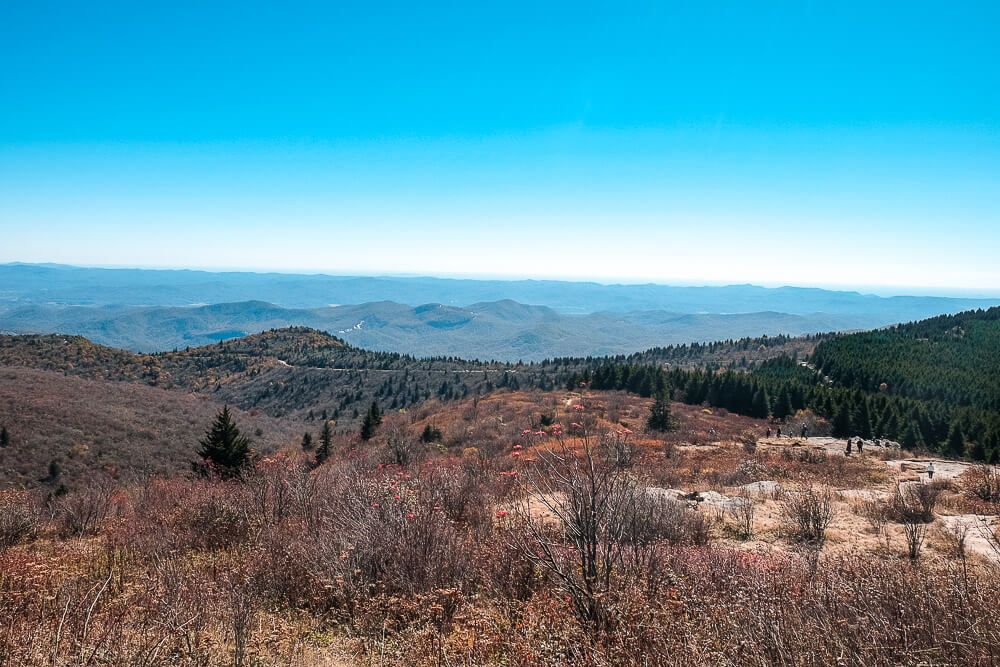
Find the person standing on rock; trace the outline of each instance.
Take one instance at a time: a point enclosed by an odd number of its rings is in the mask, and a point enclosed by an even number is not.
[[[864,441],[861,439],[858,440],[857,447],[858,453],[859,455],[863,455],[863,447]]]
[[[852,452],[852,439],[848,437],[847,441],[845,453],[846,456],[850,456]]]
[[[804,437],[808,437],[808,426],[807,424],[803,424],[801,428],[801,437],[806,438]]]
[[[933,461],[929,461],[926,467],[926,471],[928,476],[928,480],[932,480],[934,473],[934,468]]]

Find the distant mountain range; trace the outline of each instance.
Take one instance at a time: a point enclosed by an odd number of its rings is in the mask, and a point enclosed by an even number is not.
[[[54,265],[0,264],[0,331],[15,333],[65,333],[82,335],[102,344],[135,350],[154,351],[201,345],[278,327],[301,325],[327,331],[361,347],[427,356],[444,355],[478,359],[537,360],[558,356],[601,355],[635,352],[653,346],[754,336],[862,329],[999,304],[1000,300],[910,296],[886,297],[811,288],[766,288],[749,285],[717,287],[677,287],[661,285],[613,285],[552,281],[506,281],[368,277],[79,268]]]
[[[670,313],[659,311],[563,315],[546,306],[529,306],[507,300],[476,304],[463,308],[433,304],[412,307],[391,301],[312,309],[290,309],[258,301],[186,307],[151,307],[30,305],[0,312],[0,331],[11,333],[64,333],[80,335],[107,346],[150,352],[201,345],[295,324],[329,332],[355,345],[374,350],[397,351],[420,356],[457,356],[470,359],[537,360],[559,356],[583,356],[627,353],[661,345],[775,334],[795,334],[865,326],[866,319],[819,315],[810,317],[771,312],[727,315]]]

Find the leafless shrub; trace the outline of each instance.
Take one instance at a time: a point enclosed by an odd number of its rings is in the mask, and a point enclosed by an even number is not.
[[[676,445],[673,441],[665,440],[662,444],[661,450],[663,454],[665,459],[672,459],[675,453]]]
[[[440,489],[445,473],[412,480],[403,470],[395,477],[380,477],[358,470],[340,470],[337,479],[326,478],[331,484],[325,491],[323,514],[312,541],[316,547],[307,556],[320,579],[326,580],[332,595],[330,604],[348,609],[377,585],[386,594],[411,594],[439,588],[461,587],[473,571],[472,534],[447,516],[440,499],[449,493]]]
[[[740,443],[747,454],[753,454],[757,451],[758,438],[758,434],[752,430],[748,429],[740,433],[737,439]]]
[[[756,502],[751,492],[747,489],[741,489],[734,501],[728,507],[729,513],[737,523],[739,533],[742,538],[748,540],[753,538],[753,527],[756,508]]]
[[[433,507],[438,507],[449,520],[481,530],[492,529],[492,514],[491,507],[500,499],[492,494],[500,490],[491,482],[499,477],[500,471],[475,456],[464,460],[460,465],[432,468],[430,472],[421,476],[422,488],[421,501]]]
[[[788,447],[782,448],[781,453],[782,458],[791,461],[796,461],[800,463],[815,465],[823,465],[827,463],[829,458],[825,451],[809,446],[803,447]]]
[[[380,430],[379,440],[386,459],[390,463],[401,466],[407,466],[419,459],[422,449],[419,439],[411,430],[408,420],[402,414],[390,414],[384,420]]]
[[[182,533],[182,543],[192,548],[210,550],[227,548],[244,543],[249,540],[256,526],[251,519],[251,510],[254,506],[247,498],[245,489],[238,486],[237,482],[220,482],[213,484],[206,484],[197,489],[182,507],[177,522],[177,527]]]
[[[918,521],[922,523],[930,523],[934,521],[934,512],[943,489],[939,484],[930,483],[924,484],[913,484],[902,488],[898,487],[890,503],[890,518],[901,523],[909,521]]]
[[[115,488],[114,484],[108,479],[91,480],[79,489],[56,498],[53,503],[53,510],[60,532],[65,535],[80,536],[94,534],[111,512]]]
[[[898,486],[890,504],[890,516],[902,525],[907,547],[907,555],[913,561],[918,558],[926,537],[928,523],[934,520],[933,510],[941,489],[931,484],[918,484],[906,487],[905,491]]]
[[[941,535],[953,556],[960,559],[965,563],[967,556],[967,540],[971,527],[969,524],[956,522],[941,531]]]
[[[27,492],[11,491],[0,492],[0,550],[31,539],[35,536],[38,528],[38,511],[31,497]]]
[[[756,459],[746,459],[741,461],[731,475],[723,477],[723,484],[729,486],[740,485],[758,480],[765,473],[765,468]]]
[[[978,531],[996,555],[1000,558],[1000,526],[991,526],[987,517],[979,517]]]
[[[996,466],[982,465],[975,465],[961,477],[964,490],[971,497],[986,502],[995,503],[1000,502],[1000,471]]]
[[[248,648],[253,629],[253,622],[257,612],[257,590],[250,576],[244,572],[237,571],[229,574],[225,582],[226,590],[226,597],[230,635],[232,640],[233,656],[232,667],[243,667],[248,664]]]
[[[524,500],[518,507],[518,522],[510,534],[515,546],[525,558],[552,576],[557,586],[570,597],[575,613],[582,626],[595,635],[609,631],[615,625],[609,604],[617,581],[639,576],[655,538],[671,522],[663,516],[674,511],[674,506],[649,497],[636,480],[613,461],[599,458],[586,438],[580,454],[566,448],[540,455],[537,469],[526,481]],[[550,519],[541,518],[530,507],[543,507]]]
[[[293,488],[299,487],[298,480],[309,477],[306,466],[295,462],[283,455],[269,457],[256,462],[255,466],[246,470],[241,476],[249,505],[248,512],[260,526],[279,522],[291,511]]]
[[[698,511],[690,509],[683,503],[648,490],[637,489],[637,494],[630,509],[623,517],[624,526],[623,541],[635,545],[648,545],[662,540],[674,545],[703,545],[709,542],[709,526],[703,515]]]
[[[152,561],[147,583],[152,602],[151,610],[157,623],[170,638],[166,655],[183,656],[193,665],[207,665],[210,659],[200,639],[206,631],[209,622],[213,600],[205,594],[205,582],[194,569],[175,559],[157,558]]]
[[[922,521],[912,517],[908,517],[902,520],[902,526],[907,545],[907,554],[910,559],[914,560],[918,558],[927,533],[927,524]]]
[[[789,524],[788,529],[789,535],[798,542],[822,545],[826,536],[826,531],[833,519],[834,514],[833,505],[833,494],[828,488],[816,489],[810,486],[807,490],[799,493],[786,493],[782,503],[782,514]]]
[[[886,525],[890,517],[891,513],[887,503],[883,500],[875,498],[864,498],[856,503],[855,509],[858,514],[866,519],[870,527],[876,535],[883,536],[886,534]]]
[[[629,439],[629,434],[624,432],[616,431],[612,431],[605,434],[601,440],[601,445],[610,461],[616,466],[623,469],[632,468],[637,454],[637,448],[633,442]]]

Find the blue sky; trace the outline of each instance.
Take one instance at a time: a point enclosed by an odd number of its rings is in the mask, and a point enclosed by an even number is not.
[[[4,2],[0,10],[0,261],[49,261],[93,265],[271,269],[360,273],[558,277],[633,280],[1000,289],[1000,6],[995,3],[430,3],[271,3],[82,3]]]

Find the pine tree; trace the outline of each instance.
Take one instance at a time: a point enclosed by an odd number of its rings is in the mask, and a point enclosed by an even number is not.
[[[861,397],[851,416],[851,427],[854,434],[859,436],[864,439],[871,439],[873,436],[873,430],[867,400]]]
[[[309,432],[305,432],[302,437],[301,446],[304,451],[311,451],[313,448],[313,441],[312,436]]]
[[[225,476],[231,476],[236,474],[242,466],[246,464],[250,457],[250,450],[251,442],[249,438],[241,434],[230,413],[228,406],[224,406],[223,410],[219,412],[205,436],[200,442],[199,456],[205,461],[217,468]]]
[[[777,398],[772,408],[772,413],[775,418],[780,419],[784,419],[794,413],[791,397],[787,384],[783,384]]]
[[[320,433],[319,440],[320,444],[316,452],[316,465],[322,464],[330,455],[332,447],[332,432],[329,421],[325,421]]]
[[[959,424],[956,422],[952,424],[945,442],[945,452],[951,456],[960,457],[964,455],[965,449],[965,439]]]
[[[770,413],[769,397],[765,389],[760,387],[753,395],[750,410],[750,415],[759,418],[766,418]]]
[[[424,428],[420,438],[421,442],[425,443],[440,442],[442,439],[442,433],[439,429],[428,424]]]
[[[840,438],[844,438],[851,435],[851,426],[850,411],[845,401],[838,406],[833,420],[832,427],[834,437]]]
[[[4,427],[0,427],[0,448],[6,448],[9,446],[10,442],[9,434],[6,426],[2,426]]]
[[[983,462],[987,460],[988,452],[981,442],[974,442],[969,448],[969,457],[976,461]]]
[[[675,426],[673,418],[671,414],[669,400],[665,391],[658,394],[653,404],[650,409],[650,414],[647,420],[647,424],[648,428],[655,431],[664,432],[672,430]]]
[[[911,420],[904,426],[899,439],[900,444],[903,448],[911,451],[916,449],[922,445],[922,440],[920,433],[919,426]]]
[[[376,402],[373,401],[368,412],[363,421],[360,435],[362,440],[366,441],[372,438],[377,428],[381,423],[382,419],[380,410]]]

